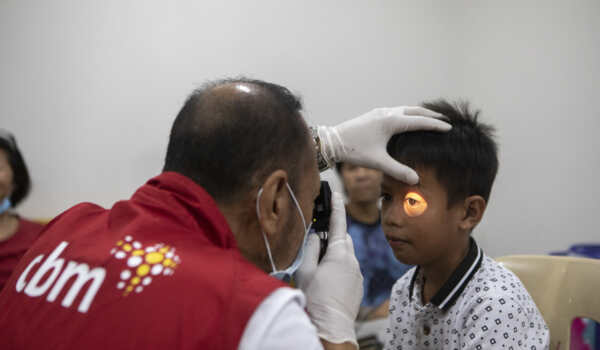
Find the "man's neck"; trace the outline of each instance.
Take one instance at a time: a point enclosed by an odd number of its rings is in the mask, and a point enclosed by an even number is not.
[[[237,248],[243,256],[257,267],[266,273],[273,271],[268,258],[268,255],[262,233],[259,228],[255,227],[256,223],[251,218],[256,213],[243,210],[243,206],[229,206],[221,203],[217,203],[219,210],[225,218],[233,235],[236,242]],[[277,258],[274,257],[276,265],[278,263]]]
[[[452,249],[450,254],[446,255],[426,266],[420,266],[425,280],[422,291],[422,301],[424,305],[429,302],[448,280],[453,273],[468,254],[470,243],[469,237],[466,237],[466,239],[462,239],[457,249]]]
[[[19,222],[16,216],[8,212],[3,212],[5,213],[0,214],[0,242],[7,240],[15,234],[19,226]]]
[[[375,223],[380,219],[380,214],[376,200],[372,202],[351,202],[347,204],[346,209],[349,215],[354,219],[362,223],[371,224]]]

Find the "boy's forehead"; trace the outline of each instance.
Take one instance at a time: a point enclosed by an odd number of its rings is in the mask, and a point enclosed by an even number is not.
[[[394,178],[386,174],[385,173],[383,177],[382,186],[391,187],[408,187],[415,188],[413,187],[421,188],[425,188],[432,187],[434,181],[437,181],[435,177],[435,173],[432,169],[422,168],[419,169],[415,169],[419,177],[419,182],[415,185],[410,185]]]
[[[386,174],[384,174],[382,181],[382,186],[392,187],[401,186],[408,186],[407,184],[392,177]]]

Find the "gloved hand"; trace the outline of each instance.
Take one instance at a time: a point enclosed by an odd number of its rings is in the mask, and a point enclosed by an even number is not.
[[[395,134],[409,131],[422,130],[447,131],[451,129],[450,125],[436,118],[444,117],[442,115],[421,107],[396,107],[392,108],[378,108],[358,117],[333,127],[319,126],[317,130],[321,144],[322,153],[328,163],[332,165],[337,162],[346,162],[366,167],[378,169],[391,176],[410,185],[418,183],[418,175],[414,170],[396,161],[388,154],[386,149],[389,139]]]
[[[355,256],[352,240],[346,229],[346,217],[343,199],[341,193],[333,192],[332,197],[332,209],[327,251],[320,263],[318,264],[320,245],[319,237],[315,234],[310,234],[305,249],[305,257],[295,276],[298,287],[305,293],[307,300],[306,309],[311,320],[317,329],[319,337],[333,343],[353,342],[358,348],[354,328],[354,324],[363,295],[363,281],[358,262]]]

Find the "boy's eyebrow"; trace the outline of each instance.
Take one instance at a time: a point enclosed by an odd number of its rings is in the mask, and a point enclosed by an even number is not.
[[[403,182],[393,179],[389,178],[386,176],[384,176],[383,180],[382,178],[381,186],[384,187],[392,187],[396,184],[398,184],[398,186],[409,187],[414,187]],[[413,186],[419,186],[422,184],[418,183],[417,184]]]
[[[421,192],[425,195],[429,194],[426,186],[422,185],[424,184],[420,182],[414,185],[409,185],[399,181],[392,179],[387,179],[387,180],[384,178],[381,183],[381,188],[386,190],[390,190],[394,185],[394,183],[398,183],[401,187],[412,189],[417,189],[419,193],[420,192]]]
[[[384,178],[381,183],[381,187],[387,189],[392,187],[392,183],[389,183],[394,180],[387,180]]]

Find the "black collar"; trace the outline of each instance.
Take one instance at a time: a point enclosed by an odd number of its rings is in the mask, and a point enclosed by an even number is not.
[[[431,300],[430,302],[440,309],[445,311],[449,309],[455,302],[481,265],[483,258],[483,251],[478,247],[473,238],[470,238],[470,245],[469,250],[466,256],[441,288]],[[416,278],[419,272],[419,266],[417,266],[409,285],[409,300],[412,300],[413,291]]]

